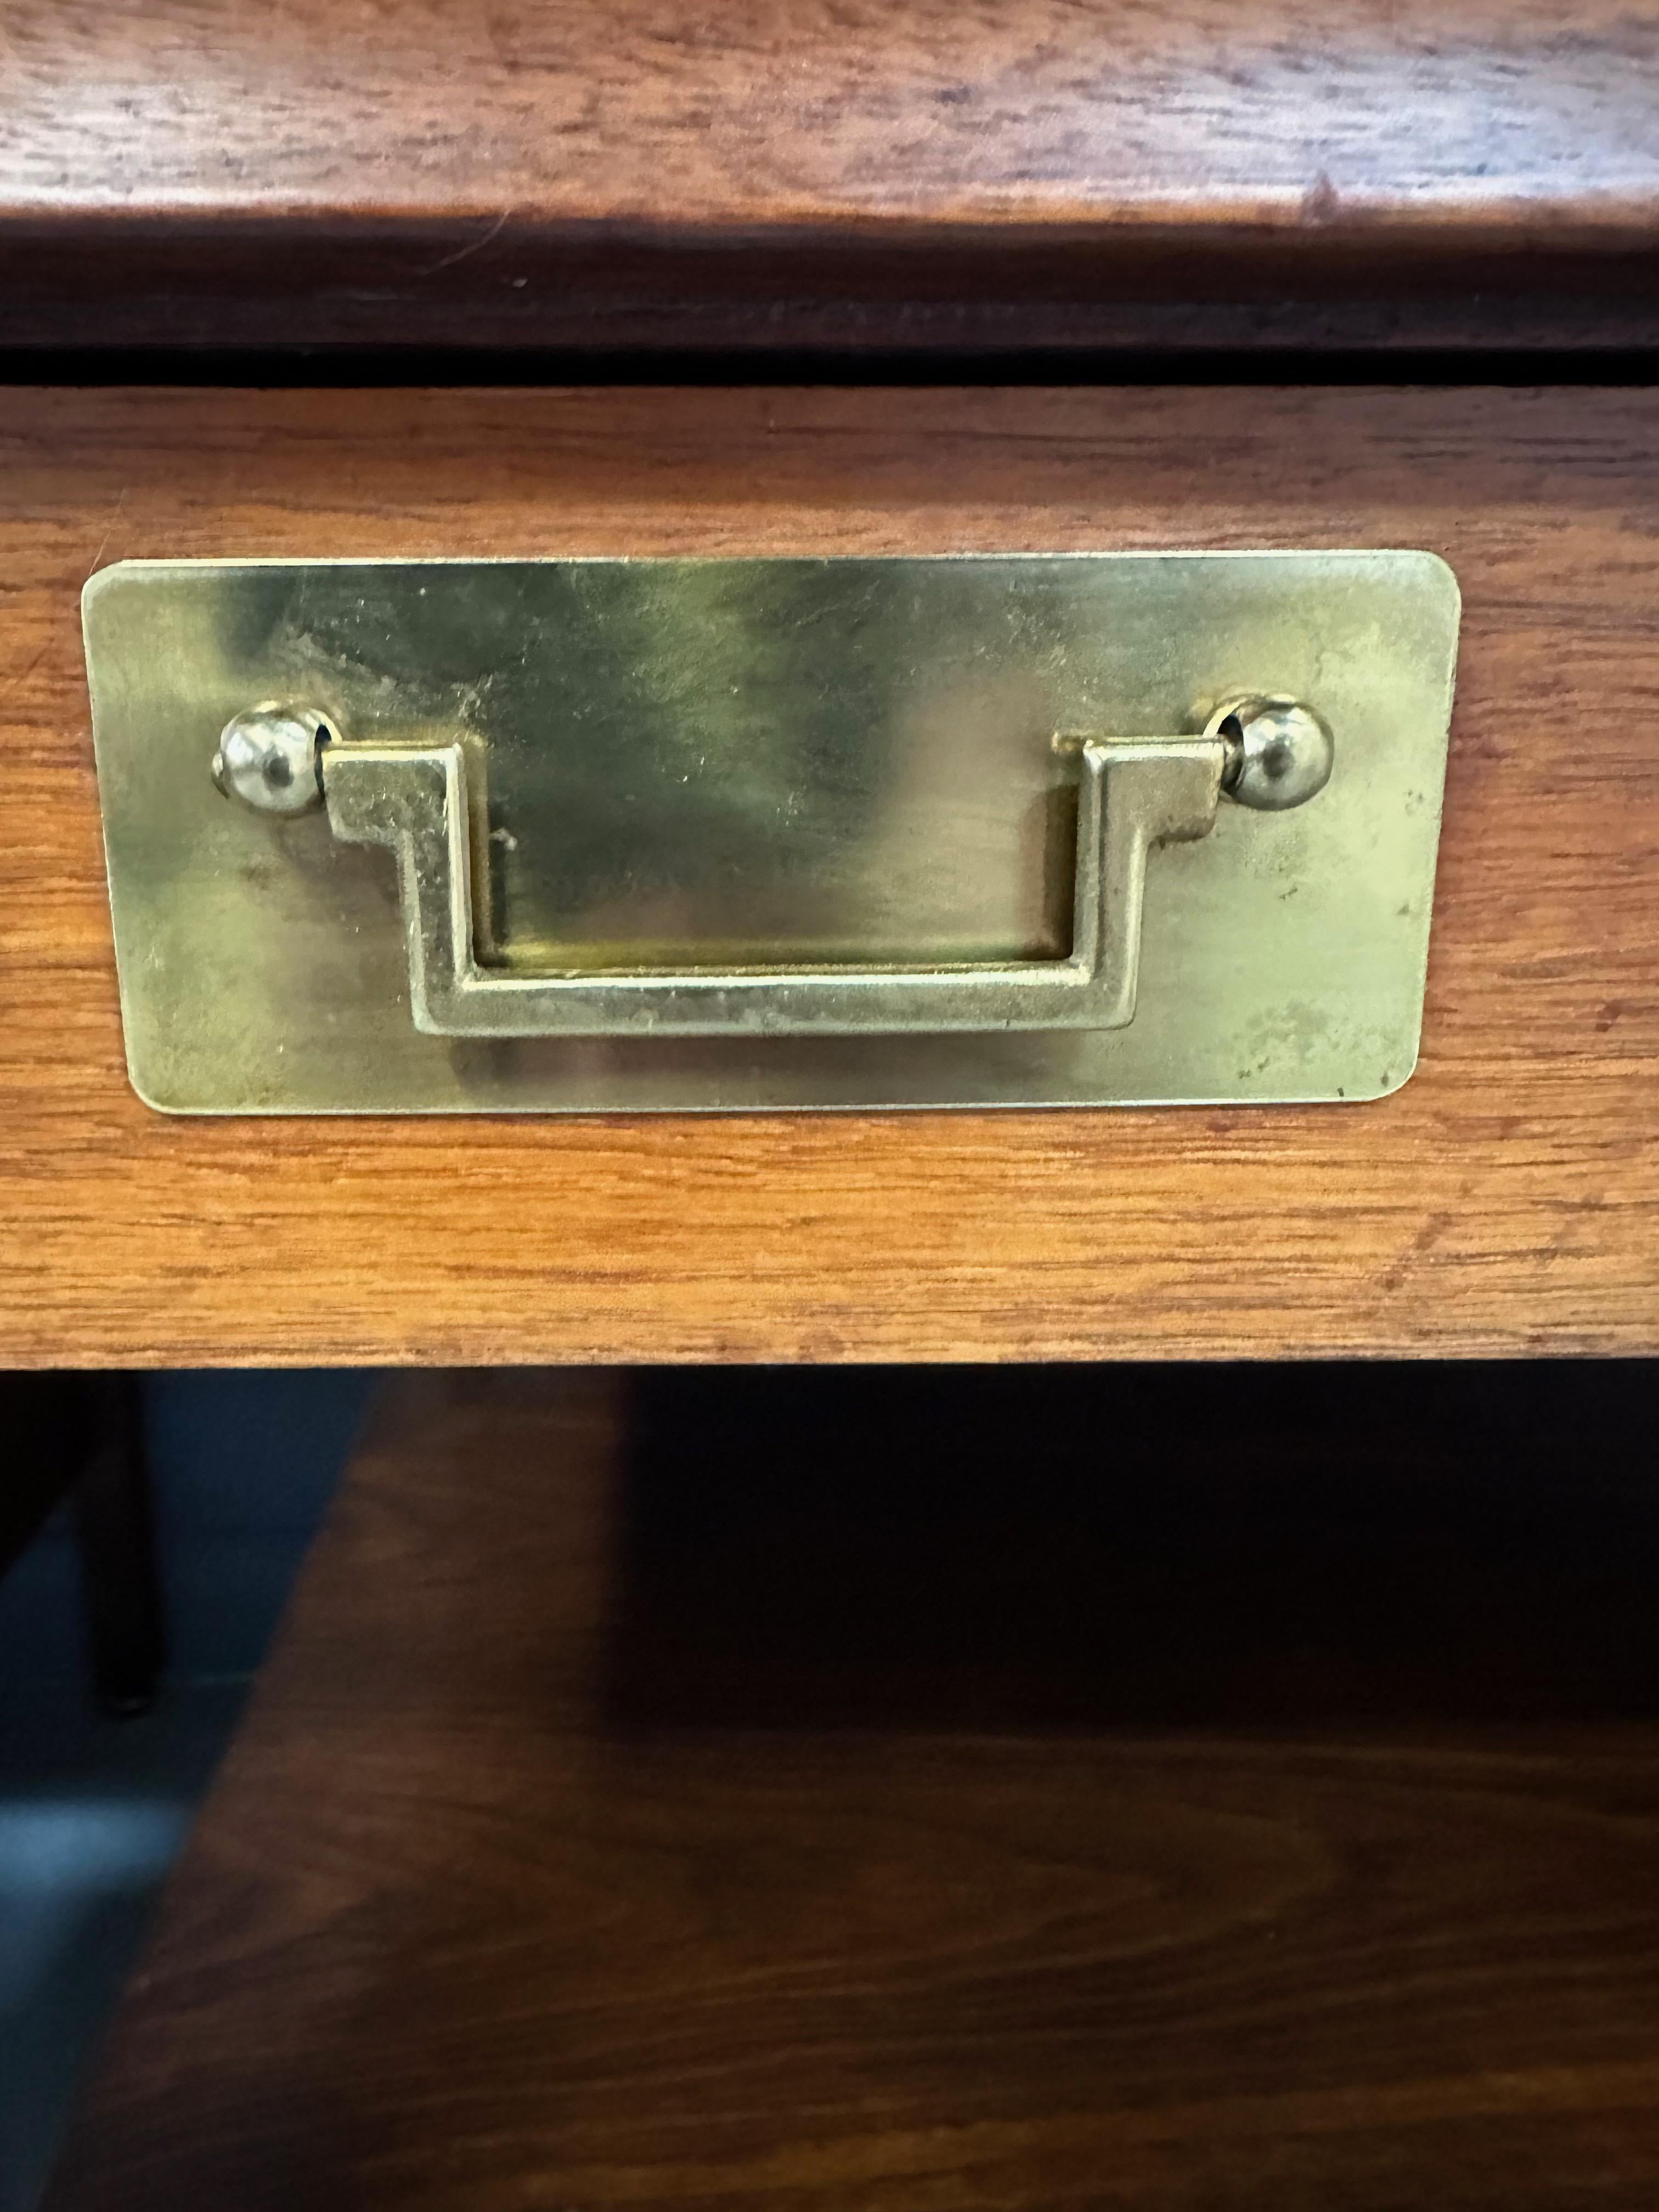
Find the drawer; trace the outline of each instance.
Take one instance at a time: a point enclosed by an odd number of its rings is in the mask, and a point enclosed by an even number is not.
[[[25,1364],[909,1358],[1640,1351],[1659,1338],[1659,398],[1628,389],[1166,388],[15,391],[0,420],[0,735],[11,804],[0,860],[0,1359]],[[1421,1056],[1405,1089],[1365,1106],[444,1121],[169,1120],[143,1107],[125,1078],[81,645],[78,592],[93,569],[126,557],[901,553],[1253,548],[1427,548],[1456,571],[1465,608]]]

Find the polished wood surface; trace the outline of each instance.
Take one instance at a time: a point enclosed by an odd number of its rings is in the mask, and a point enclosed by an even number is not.
[[[1659,1523],[1645,1456],[1657,1370],[1101,1370],[404,1380],[348,1480],[72,2133],[50,2212],[658,2206],[959,2212],[1010,2206],[1226,2212],[1648,2212],[1659,2190],[1659,1644],[1651,1600]]]
[[[1659,28],[1647,12],[1605,0],[994,0],[965,9],[951,0],[751,0],[693,11],[672,0],[154,0],[131,9],[88,0],[17,0],[7,9],[0,222],[4,327],[13,342],[659,345],[1159,343],[1653,343],[1659,338]]]
[[[1659,1340],[1659,397],[1640,391],[710,391],[311,392],[14,392],[0,419],[0,744],[8,796],[0,882],[0,1358],[15,1364],[1088,1358],[1111,1355],[1651,1350]],[[167,1120],[143,1108],[125,1082],[76,607],[87,574],[120,556],[878,551],[1250,545],[1423,545],[1445,554],[1461,578],[1466,610],[1421,1065],[1402,1092],[1364,1108],[605,1120]]]

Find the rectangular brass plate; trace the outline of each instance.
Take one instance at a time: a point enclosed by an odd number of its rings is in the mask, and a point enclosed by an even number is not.
[[[1427,552],[1261,552],[818,560],[124,562],[94,577],[85,593],[86,643],[129,1066],[143,1097],[175,1112],[672,1110],[1369,1099],[1407,1079],[1418,1046],[1458,623],[1455,579]],[[262,703],[303,701],[351,740],[465,744],[488,783],[473,887],[477,940],[497,963],[526,970],[1064,959],[1069,948],[1075,797],[1053,742],[1057,731],[1117,738],[1197,732],[1220,701],[1240,693],[1283,693],[1314,706],[1335,733],[1335,772],[1317,799],[1282,815],[1223,805],[1207,837],[1155,850],[1147,866],[1138,1012],[1123,1029],[912,1036],[472,1038],[420,1034],[410,1021],[406,947],[392,854],[336,839],[325,812],[266,816],[221,796],[209,772],[223,725]]]

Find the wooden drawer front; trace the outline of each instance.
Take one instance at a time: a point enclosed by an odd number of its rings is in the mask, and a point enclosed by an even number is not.
[[[1646,1349],[1659,1332],[1659,401],[1639,391],[1103,391],[12,392],[0,422],[0,732],[10,801],[0,871],[0,1358],[21,1362],[997,1358]],[[95,566],[129,556],[874,552],[1250,546],[1423,546],[1444,555],[1462,583],[1464,623],[1422,1058],[1405,1091],[1365,1108],[447,1123],[166,1121],[140,1105],[125,1075],[81,653],[77,594]]]

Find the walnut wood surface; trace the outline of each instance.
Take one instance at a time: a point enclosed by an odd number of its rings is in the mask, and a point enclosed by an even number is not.
[[[0,313],[13,342],[883,345],[1659,341],[1659,24],[1616,0],[1230,0],[745,1],[695,11],[673,0],[154,0],[137,9],[88,0],[16,0],[6,11],[0,157]]]
[[[1652,1585],[1659,1520],[1637,1437],[1650,1433],[1654,1376],[1581,1369],[1443,1375],[1280,1370],[870,1376],[684,1373],[632,1391],[594,1377],[405,1381],[343,1493],[70,2138],[50,2212],[227,2205],[243,2212],[477,2212],[528,2206],[969,2212],[1015,2205],[1153,2212],[1648,2212],[1659,2191],[1659,1737]]]
[[[0,420],[0,744],[8,799],[0,869],[0,1357],[21,1364],[931,1358],[1651,1349],[1659,1340],[1659,397],[1641,391],[1289,391],[14,392]],[[883,551],[1259,545],[1423,545],[1446,555],[1461,577],[1466,611],[1421,1066],[1402,1092],[1370,1107],[607,1121],[171,1121],[143,1108],[125,1079],[76,604],[86,574],[119,556]]]

